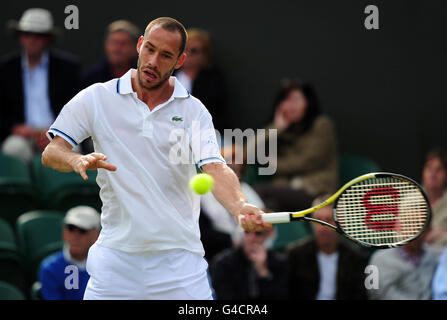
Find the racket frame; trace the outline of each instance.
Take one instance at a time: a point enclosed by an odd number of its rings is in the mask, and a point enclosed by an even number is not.
[[[414,180],[403,175],[385,172],[376,172],[362,175],[348,182],[330,197],[321,203],[313,207],[301,211],[293,212],[283,212],[267,213],[262,215],[263,221],[271,223],[286,223],[294,221],[306,221],[320,224],[337,232],[350,240],[355,242],[365,247],[381,249],[391,248],[401,246],[406,244],[420,236],[425,230],[430,223],[432,213],[430,203],[427,196],[421,186]],[[419,189],[427,204],[427,218],[424,225],[416,235],[397,243],[387,244],[373,244],[358,240],[348,235],[341,226],[337,218],[337,207],[338,201],[344,192],[351,186],[359,182],[373,178],[384,178],[389,177],[412,183]],[[320,220],[306,216],[332,203],[334,203],[333,212],[333,217],[336,225],[335,226]]]
[[[337,218],[337,205],[339,200],[348,187],[360,181],[367,180],[364,178],[353,183],[350,182],[358,179],[354,179],[346,184],[341,190],[340,188],[340,193],[335,200],[334,205],[333,212],[333,216],[336,226],[336,231],[351,240],[358,243],[363,246],[371,248],[382,249],[394,248],[397,247],[402,246],[414,240],[420,236],[425,230],[431,221],[432,214],[432,210],[427,196],[420,184],[414,180],[408,177],[399,174],[384,172],[377,172],[358,177],[360,178],[366,176],[371,175],[373,176],[366,179],[372,178],[385,178],[389,177],[414,184],[419,190],[427,204],[427,217],[425,221],[424,226],[420,229],[418,233],[409,238],[396,243],[386,244],[372,244],[353,238],[346,233],[341,226]]]

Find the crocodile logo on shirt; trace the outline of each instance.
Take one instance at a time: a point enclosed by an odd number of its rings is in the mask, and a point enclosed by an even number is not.
[[[182,117],[174,116],[174,118],[173,116],[171,120],[174,121],[183,121],[183,118]]]

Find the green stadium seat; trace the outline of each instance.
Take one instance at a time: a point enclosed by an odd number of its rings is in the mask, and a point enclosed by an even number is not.
[[[9,223],[5,220],[1,218],[0,219],[0,246],[4,245],[6,246],[10,246],[14,249],[17,249],[15,235],[13,230]]]
[[[62,232],[64,214],[63,212],[48,210],[36,210],[24,214],[19,217],[17,221],[17,231],[20,250],[24,258],[25,269],[27,278],[27,283],[32,284],[37,278],[38,269],[42,260],[51,254],[62,249],[63,245]]]
[[[19,287],[25,287],[26,285],[25,273],[23,267],[22,257],[18,251],[13,251],[0,247],[0,281],[4,281]]]
[[[44,167],[41,162],[41,156],[36,156],[33,160],[32,167],[35,183],[39,190],[39,195],[42,207],[66,212],[71,208],[78,205],[87,205],[101,211],[102,203],[99,196],[99,188],[96,182],[97,170],[92,170],[86,171],[89,178],[86,182],[81,178],[79,174],[72,172],[63,173],[47,167]]]
[[[354,154],[348,153],[341,153],[339,160],[339,179],[340,187],[342,186],[351,180],[359,176],[367,173],[376,172],[380,172],[381,170],[380,166],[374,161],[366,157]]]
[[[37,191],[32,181],[28,166],[21,160],[12,156],[0,154],[0,217],[9,222],[11,226],[14,226],[18,216],[25,212],[38,208],[38,203]]]
[[[22,257],[17,246],[14,232],[8,222],[0,219],[0,281],[4,281],[20,287],[22,287],[25,285],[22,261]]]
[[[313,234],[313,232],[311,228],[311,224],[307,222],[293,222],[289,223],[283,223],[275,225],[276,231],[276,237],[273,243],[272,249],[279,253],[283,253],[290,244],[307,237]]]
[[[8,283],[4,282],[0,282],[0,300],[25,300],[25,297],[23,293],[16,287]]]

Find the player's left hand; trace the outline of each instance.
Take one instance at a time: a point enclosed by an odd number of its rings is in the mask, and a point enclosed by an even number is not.
[[[111,171],[116,171],[117,167],[111,164],[106,162],[107,158],[104,154],[94,152],[86,155],[77,155],[72,161],[71,165],[73,169],[76,173],[80,174],[84,180],[88,180],[88,176],[85,170],[105,169]]]
[[[240,209],[236,218],[239,222],[239,215],[243,215],[243,218],[241,220],[241,225],[244,230],[249,232],[253,232],[268,231],[272,229],[272,224],[263,221],[261,216],[264,212],[255,206],[247,203],[245,203]]]

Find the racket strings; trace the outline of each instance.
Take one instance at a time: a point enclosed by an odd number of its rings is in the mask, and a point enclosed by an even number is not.
[[[414,237],[423,229],[428,218],[429,207],[419,187],[408,181],[391,177],[373,178],[359,182],[345,190],[338,200],[336,211],[336,218],[340,226],[347,235],[359,241],[374,245],[391,244],[398,243]]]

